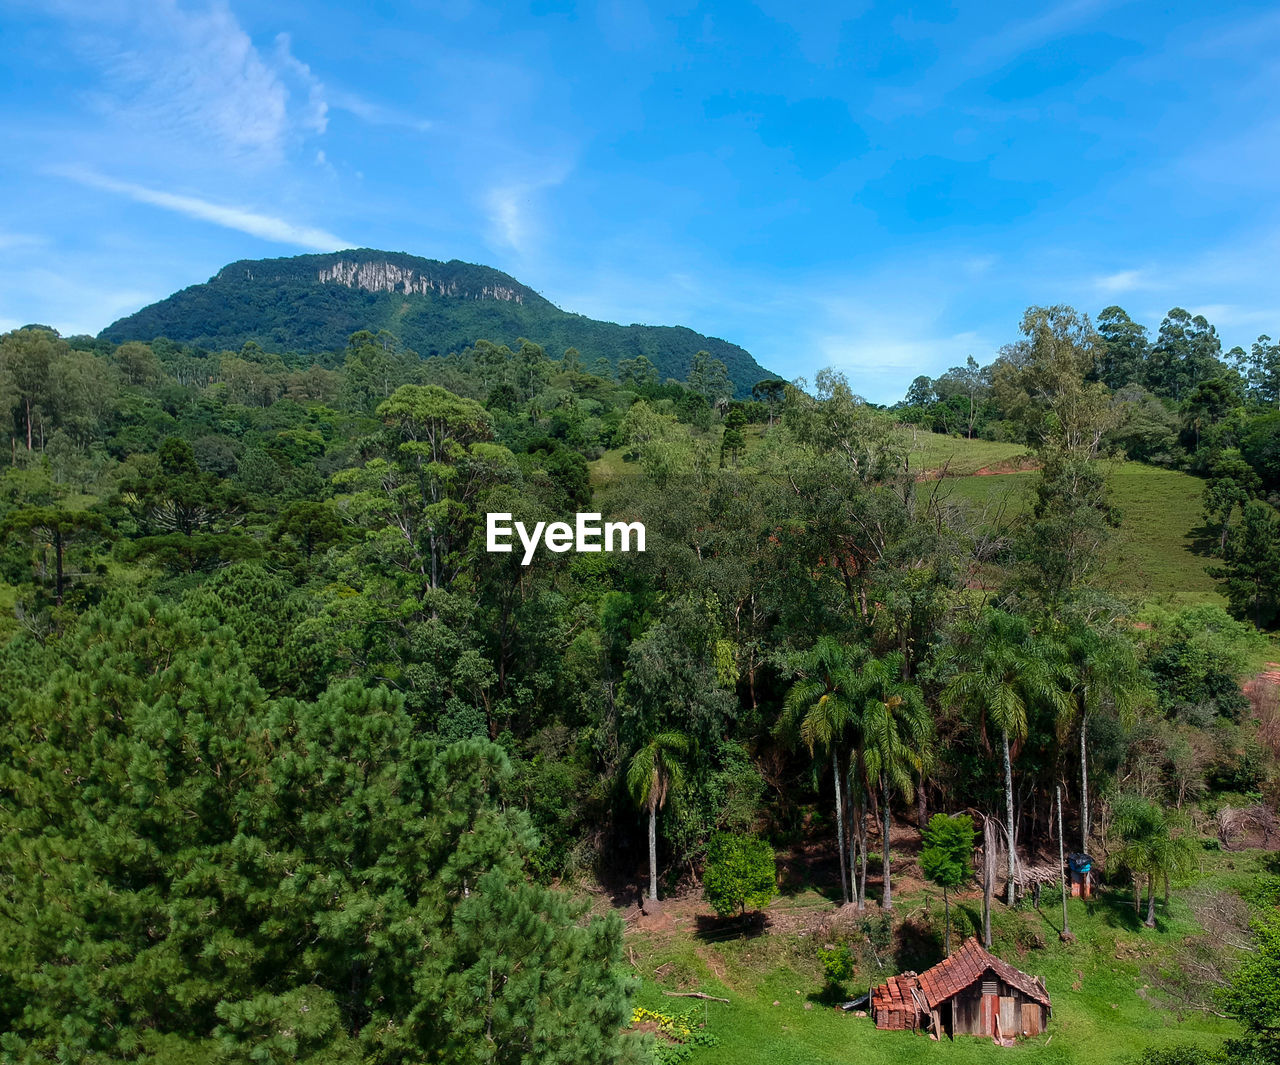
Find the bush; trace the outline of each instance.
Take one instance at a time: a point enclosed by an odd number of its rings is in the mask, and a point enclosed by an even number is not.
[[[760,909],[771,901],[776,887],[776,869],[774,852],[768,842],[756,837],[719,833],[710,841],[704,879],[704,895],[720,917],[745,914],[747,908]]]

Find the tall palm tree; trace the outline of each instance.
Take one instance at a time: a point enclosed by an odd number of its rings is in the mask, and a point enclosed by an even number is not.
[[[1029,708],[1039,703],[1049,706],[1059,720],[1064,714],[1068,699],[1063,665],[1024,619],[991,608],[978,623],[958,633],[952,665],[954,673],[942,696],[948,705],[967,708],[978,715],[984,734],[989,724],[999,731],[1001,741],[1008,841],[1007,882],[1007,904],[1014,904],[1016,867],[1012,767],[1012,748],[1027,737]]]
[[[1186,820],[1176,811],[1167,809],[1149,800],[1130,796],[1117,803],[1114,825],[1123,842],[1119,855],[1120,861],[1133,873],[1135,892],[1135,913],[1140,905],[1140,878],[1145,875],[1148,885],[1147,913],[1144,924],[1148,927],[1155,927],[1155,884],[1157,879],[1164,879],[1167,906],[1170,878],[1186,874],[1194,865],[1195,849],[1191,837],[1186,832]]]
[[[879,788],[883,813],[883,886],[882,909],[892,910],[890,839],[890,818],[891,796],[895,791],[910,798],[915,777],[923,768],[924,751],[933,725],[919,688],[901,680],[903,662],[901,652],[893,652],[880,659],[871,659],[861,672],[866,696],[862,714],[863,758],[867,775]]]
[[[783,717],[779,723],[779,731],[799,735],[813,757],[818,749],[830,751],[835,788],[835,800],[842,897],[846,904],[850,899],[846,854],[840,754],[841,744],[852,741],[856,743],[860,725],[858,707],[862,686],[851,653],[831,636],[822,636],[809,651],[795,657],[793,667],[797,677],[786,697]]]
[[[1088,733],[1090,722],[1100,712],[1111,711],[1124,720],[1130,718],[1134,709],[1148,693],[1137,656],[1130,640],[1119,632],[1101,632],[1089,625],[1072,625],[1064,639],[1071,687],[1068,713],[1079,725],[1081,851],[1089,851],[1090,815],[1088,776]]]
[[[650,875],[648,898],[657,901],[657,862],[656,819],[658,810],[664,805],[670,791],[680,786],[683,780],[683,767],[680,759],[689,749],[688,738],[679,732],[670,731],[656,734],[637,750],[630,760],[627,775],[627,787],[637,806],[647,810],[649,815],[648,838]]]

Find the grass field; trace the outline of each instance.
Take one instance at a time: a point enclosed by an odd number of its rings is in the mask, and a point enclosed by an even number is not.
[[[816,957],[817,939],[807,933],[774,933],[716,942],[689,929],[666,933],[632,932],[627,947],[643,980],[635,1004],[670,1014],[693,1009],[720,1041],[719,1046],[695,1050],[690,1065],[905,1065],[942,1062],[967,1065],[999,1059],[1059,1063],[1122,1063],[1146,1047],[1185,1041],[1213,1047],[1236,1030],[1234,1024],[1202,1011],[1173,1009],[1153,982],[1151,966],[1175,967],[1186,939],[1203,933],[1187,900],[1176,892],[1168,915],[1161,913],[1156,931],[1141,929],[1126,888],[1121,887],[1091,902],[1070,900],[1069,917],[1075,944],[1059,943],[1061,912],[1056,896],[1046,892],[1042,911],[997,911],[1001,919],[993,951],[1025,971],[1045,979],[1054,1007],[1047,1033],[1001,1052],[987,1040],[968,1038],[936,1042],[921,1034],[875,1030],[872,1020],[844,1013],[830,1006]],[[1197,885],[1197,891],[1236,888],[1257,871],[1257,854],[1206,854],[1208,878]],[[812,892],[776,900],[770,911],[775,922],[808,910],[831,912],[831,904]],[[667,989],[695,989],[731,999],[729,1005],[663,996]],[[897,920],[918,916],[926,899],[920,893],[898,897]],[[1039,932],[1044,948],[1019,951],[1012,939],[1027,942],[1028,932]],[[861,973],[847,988],[853,996],[865,992],[868,980]],[[971,898],[963,904],[975,919],[981,900]],[[877,984],[895,970],[892,964],[871,976]],[[941,901],[935,892],[928,903],[940,918]],[[1021,922],[1022,935],[1010,932]]]
[[[1223,605],[1225,601],[1206,569],[1213,561],[1197,550],[1203,539],[1201,505],[1203,481],[1185,473],[1130,462],[1111,465],[1109,476],[1112,500],[1122,513],[1122,524],[1115,537],[1107,574],[1118,591],[1149,601],[1179,607],[1205,603]],[[1029,472],[989,476],[958,477],[944,481],[938,490],[949,499],[967,505],[972,512],[994,514],[1002,507],[1009,516],[1028,506],[1035,474]]]
[[[948,476],[963,476],[976,473],[980,470],[999,469],[1008,465],[1016,466],[1019,461],[1028,457],[1028,450],[1025,445],[958,438],[927,432],[914,433],[903,429],[903,438],[908,448],[911,469],[919,471],[940,471],[945,469]]]
[[[1106,578],[1117,593],[1178,608],[1203,603],[1225,605],[1225,601],[1206,569],[1213,561],[1198,550],[1203,540],[1201,504],[1203,481],[1188,474],[1131,462],[1108,463],[1113,503],[1122,511],[1122,522],[1112,546]],[[925,483],[921,491],[932,491],[993,521],[1000,512],[1010,518],[1028,505],[1035,471],[999,472],[1017,468],[1028,454],[1025,446],[923,433],[912,435],[904,430],[912,467],[922,472],[946,469],[948,476],[935,487]],[[623,451],[615,448],[588,466],[594,489],[638,473],[636,464],[623,462]],[[760,426],[749,426],[748,453],[759,440]],[[974,475],[995,470],[995,475]]]

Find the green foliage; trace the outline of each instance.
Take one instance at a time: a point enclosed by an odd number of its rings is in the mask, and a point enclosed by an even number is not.
[[[313,353],[341,351],[356,331],[393,330],[405,345],[427,357],[461,351],[480,337],[495,337],[511,344],[528,337],[552,352],[574,347],[585,366],[603,356],[616,365],[619,351],[649,360],[659,378],[683,379],[700,350],[727,367],[726,378],[738,383],[741,396],[767,373],[741,347],[679,327],[616,325],[561,311],[522,283],[492,268],[453,261],[444,263],[399,253],[357,249],[343,252],[228,264],[206,284],[192,286],[107,327],[101,337],[116,343],[163,337],[212,349],[237,348],[252,341],[277,351]],[[336,280],[320,283],[320,272],[358,263],[371,264],[405,272],[430,291],[371,291]]]
[[[856,958],[847,943],[838,943],[830,947],[820,947],[817,953],[828,981],[837,986],[842,986],[853,977],[856,971]]]
[[[971,864],[974,842],[974,825],[970,815],[933,814],[923,834],[923,845],[919,860],[922,873],[931,882],[946,890],[954,890],[968,881],[972,876]]]
[[[1260,628],[1271,628],[1280,623],[1280,510],[1261,500],[1250,500],[1244,504],[1240,522],[1228,532],[1222,551],[1223,565],[1212,572],[1222,580],[1233,615],[1250,619]]]
[[[1280,1060],[1280,912],[1272,905],[1262,907],[1252,926],[1255,939],[1255,950],[1233,973],[1221,997],[1222,1006],[1229,1015],[1239,1020],[1246,1031],[1243,1038],[1228,1043],[1229,1060],[1245,1062],[1249,1065],[1273,1065]]]
[[[309,702],[267,699],[225,633],[155,603],[91,616],[68,639],[65,662],[48,682],[6,702],[0,840],[9,904],[0,923],[0,941],[10,959],[1,1011],[8,1055],[28,1060],[61,1057],[98,1061],[146,1058],[149,1045],[236,1060],[401,1061],[406,1055],[464,1061],[608,1062],[620,1054],[619,1028],[628,1012],[625,990],[615,971],[622,931],[617,917],[583,923],[583,908],[524,880],[521,860],[531,841],[525,820],[500,802],[511,771],[501,750],[480,740],[442,749],[421,736],[390,693],[348,682]],[[40,758],[24,757],[37,735]]]
[[[758,910],[769,904],[776,890],[776,869],[773,849],[766,840],[756,837],[718,832],[709,843],[703,881],[704,895],[721,918],[744,913],[749,909]]]

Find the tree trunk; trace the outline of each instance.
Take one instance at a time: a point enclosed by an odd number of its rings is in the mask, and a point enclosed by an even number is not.
[[[984,815],[983,870],[983,925],[984,947],[989,950],[992,944],[991,931],[991,916],[994,882],[994,836],[991,818]]]
[[[858,895],[857,872],[858,865],[857,860],[858,848],[861,842],[859,833],[854,830],[861,812],[857,809],[852,772],[855,760],[851,754],[849,762],[849,775],[846,779],[846,798],[849,814],[847,829],[848,845],[848,874],[850,886],[850,892],[854,902],[860,906],[861,902]]]
[[[839,857],[841,886],[843,902],[847,904],[850,900],[848,888],[849,882],[847,877],[846,866],[845,837],[842,804],[842,793],[838,752],[833,744],[832,753],[836,808],[837,828],[837,849]]]
[[[1089,843],[1089,803],[1087,761],[1087,734],[1088,716],[1084,714],[1081,721],[1080,744],[1081,790],[1081,836],[1082,842],[1081,853],[1088,853]]]
[[[1005,782],[1007,842],[1007,904],[1011,907],[1015,904],[1015,830],[1009,733],[1005,730],[1002,734],[1003,742],[1003,755]]]
[[[918,774],[919,779],[916,796],[917,802],[917,826],[922,832],[927,828],[928,818],[925,788],[925,775],[923,769]]]
[[[862,797],[863,805],[859,820],[861,869],[860,874],[860,884],[858,890],[858,902],[859,908],[865,908],[867,894],[866,890],[869,859],[869,837],[866,820],[868,804],[866,787],[862,787]]]
[[[1067,874],[1064,853],[1064,843],[1062,829],[1062,816],[1061,787],[1057,786],[1055,790],[1057,803],[1058,837],[1060,856],[1060,867],[1063,919],[1062,936],[1069,936],[1066,885]]]
[[[55,570],[56,574],[55,583],[56,595],[55,599],[57,607],[63,604],[64,583],[64,569],[63,562],[64,546],[62,533],[60,528],[54,528],[53,533],[53,538],[55,554]]]
[[[650,803],[648,837],[650,874],[649,883],[649,898],[656,901],[658,897],[657,892],[657,862],[656,839],[656,803]]]
[[[1148,927],[1155,928],[1155,878],[1154,874],[1149,874],[1148,879],[1148,895],[1147,914],[1144,924]]]
[[[883,883],[882,909],[887,912],[892,910],[893,906],[892,899],[890,857],[890,830],[891,826],[890,817],[889,791],[887,778],[882,773],[883,810]]]
[[[950,955],[950,927],[949,904],[949,895],[947,887],[944,885],[943,889],[944,893],[945,925],[945,953],[948,958]]]

